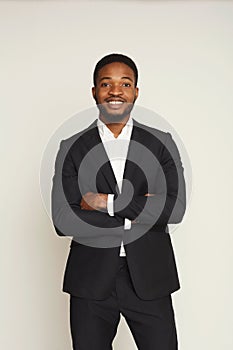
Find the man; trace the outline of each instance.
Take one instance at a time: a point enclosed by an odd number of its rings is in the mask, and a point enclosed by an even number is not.
[[[171,294],[180,288],[174,255],[168,229],[168,223],[178,223],[182,220],[185,210],[185,188],[182,165],[178,151],[170,134],[139,123],[131,117],[131,111],[138,96],[138,89],[137,85],[138,73],[135,63],[127,56],[119,54],[111,54],[102,58],[97,64],[94,71],[94,85],[92,93],[99,110],[99,118],[83,131],[62,142],[57,156],[53,181],[52,203],[53,222],[57,233],[61,236],[73,236],[64,278],[63,291],[70,293],[70,323],[74,350],[111,350],[121,314],[125,318],[139,350],[177,350],[177,336]]]

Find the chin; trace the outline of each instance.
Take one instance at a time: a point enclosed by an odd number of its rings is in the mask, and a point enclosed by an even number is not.
[[[110,123],[116,122],[114,123],[121,122],[128,114],[129,113],[123,114],[114,114],[106,113],[102,113],[103,117],[104,115],[105,120],[109,122]]]
[[[102,115],[105,119],[107,121],[110,123],[114,123],[121,122],[125,117],[129,115],[133,107],[133,104],[130,104],[125,110],[120,112],[114,111],[109,112],[106,107],[100,104],[97,106]]]

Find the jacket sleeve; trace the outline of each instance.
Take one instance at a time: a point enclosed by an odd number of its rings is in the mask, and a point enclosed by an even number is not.
[[[186,204],[186,196],[184,175],[184,171],[178,149],[170,134],[167,133],[166,141],[164,143],[161,158],[159,161],[160,165],[156,178],[155,191],[154,196],[147,197],[143,195],[133,195],[131,201],[128,200],[127,195],[124,191],[118,195],[114,203],[114,212],[123,218],[126,217],[140,224],[149,224],[164,225],[181,222],[185,212]],[[124,202],[129,204],[124,206]]]
[[[59,236],[71,236],[80,238],[84,237],[85,238],[96,236],[97,229],[116,228],[123,226],[123,219],[117,215],[113,217],[106,212],[93,210],[82,210],[80,206],[82,195],[80,191],[78,179],[78,172],[75,165],[69,150],[66,145],[66,141],[62,141],[55,162],[55,172],[53,177],[52,198],[52,218],[55,229]]]

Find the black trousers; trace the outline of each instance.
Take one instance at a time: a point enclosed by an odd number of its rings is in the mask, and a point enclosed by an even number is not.
[[[139,350],[178,350],[175,321],[171,295],[149,301],[138,298],[133,287],[125,257],[119,257],[119,270],[116,279],[115,289],[112,292],[111,296],[104,300],[99,301],[76,297],[71,295],[70,298],[70,322],[73,347],[74,350],[112,350],[112,343],[115,336],[120,319],[120,313],[124,317],[130,329],[136,344]],[[128,350],[126,346],[123,350]]]

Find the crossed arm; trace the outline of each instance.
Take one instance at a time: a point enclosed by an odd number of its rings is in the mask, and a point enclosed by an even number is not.
[[[117,195],[116,202],[114,199],[114,216],[109,216],[106,210],[108,194],[83,191],[84,195],[82,195],[78,186],[78,175],[71,155],[66,146],[66,142],[62,141],[57,157],[55,167],[55,174],[53,179],[52,202],[52,212],[54,225],[58,234],[61,235],[66,231],[66,224],[77,228],[77,217],[90,225],[98,227],[118,227],[124,223],[124,219],[127,218],[133,223],[137,223],[166,225],[169,223],[178,223],[182,220],[185,210],[186,199],[185,196],[185,184],[183,174],[183,168],[178,151],[169,133],[167,139],[167,147],[164,147],[163,154],[160,161],[166,181],[166,192],[159,184],[154,193],[146,193],[143,195],[134,195],[131,201],[126,205],[121,205],[128,201],[126,199],[127,194],[123,193]],[[172,154],[169,151],[171,148],[175,150]],[[66,235],[72,235],[67,232]]]
[[[80,208],[83,210],[102,210],[107,209],[108,195],[108,194],[99,193],[87,192],[84,196],[83,194],[80,204]],[[143,195],[148,197],[150,196],[154,196],[154,194],[145,193],[147,194]],[[136,220],[134,220],[130,222],[132,223],[136,223]]]
[[[133,223],[165,225],[170,224],[176,224],[182,221],[186,207],[186,198],[185,183],[182,164],[179,152],[170,134],[168,132],[166,138],[163,144],[163,148],[161,156],[159,160],[160,164],[160,168],[155,181],[155,185],[153,193],[146,193],[143,195],[133,195],[132,200],[128,203],[127,193],[118,194],[114,200],[114,214],[121,218],[128,218]],[[88,192],[81,198],[80,206],[82,210],[106,210],[108,194]]]

